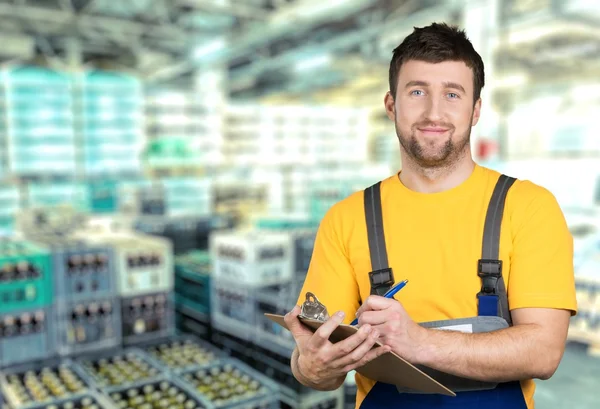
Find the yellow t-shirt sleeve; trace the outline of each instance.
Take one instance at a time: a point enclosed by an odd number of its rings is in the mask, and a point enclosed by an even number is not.
[[[324,217],[317,232],[312,256],[307,275],[298,299],[297,304],[302,305],[306,298],[306,292],[311,292],[326,306],[330,316],[339,311],[345,311],[344,323],[349,324],[354,318],[359,305],[359,289],[353,268],[348,257],[347,244],[343,238],[344,234],[344,212],[342,203],[338,203],[329,210]]]
[[[522,197],[527,203],[523,206],[516,206],[511,221],[513,229],[513,249],[508,287],[509,304],[511,309],[520,308],[547,308],[568,309],[574,316],[577,308],[573,261],[573,240],[562,211],[556,199],[549,191],[530,182],[521,182],[520,186],[514,186],[523,193]]]

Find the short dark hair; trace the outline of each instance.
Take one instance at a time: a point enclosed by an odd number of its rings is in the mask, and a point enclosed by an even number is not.
[[[389,82],[391,95],[395,98],[398,82],[398,77],[402,64],[410,60],[417,60],[432,63],[439,63],[445,61],[462,61],[473,71],[474,85],[474,102],[478,100],[484,85],[484,65],[480,55],[475,50],[464,30],[460,30],[455,26],[450,26],[445,23],[432,23],[431,25],[421,28],[414,27],[414,31],[394,50],[389,70]]]

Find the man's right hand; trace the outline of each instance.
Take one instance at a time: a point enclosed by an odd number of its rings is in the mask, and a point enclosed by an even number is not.
[[[344,312],[338,312],[331,317],[314,332],[302,324],[298,317],[301,309],[297,306],[285,316],[285,323],[296,341],[298,353],[297,367],[300,377],[299,381],[311,387],[321,389],[331,389],[324,386],[328,384],[337,384],[345,378],[347,373],[362,366],[383,354],[391,350],[389,346],[380,346],[373,348],[379,335],[376,330],[372,330],[369,325],[362,326],[354,335],[334,344],[329,341],[330,336],[337,327],[343,322]]]

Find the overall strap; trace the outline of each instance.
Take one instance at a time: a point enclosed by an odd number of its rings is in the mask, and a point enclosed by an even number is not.
[[[484,227],[482,251],[482,257],[478,263],[478,275],[481,279],[482,283],[481,291],[477,294],[478,300],[478,316],[502,316],[511,326],[512,323],[505,284],[502,275],[502,262],[499,258],[500,232],[506,196],[515,179],[502,174],[497,182],[489,203]]]
[[[380,189],[381,181],[364,190],[364,205],[366,221],[368,241],[372,270],[369,274],[372,295],[383,295],[390,288],[394,285],[394,278],[392,270],[389,266],[384,233]]]

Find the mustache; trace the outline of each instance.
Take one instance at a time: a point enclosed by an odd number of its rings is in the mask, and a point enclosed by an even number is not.
[[[422,122],[413,124],[412,128],[415,129],[420,128],[435,127],[439,127],[451,130],[454,130],[454,126],[452,124],[448,123],[440,122],[436,123],[427,121],[428,122]]]

